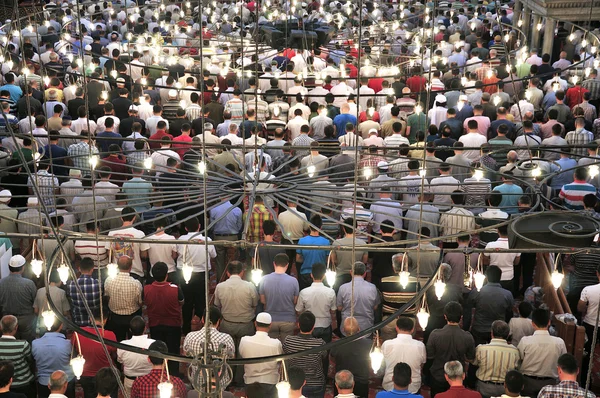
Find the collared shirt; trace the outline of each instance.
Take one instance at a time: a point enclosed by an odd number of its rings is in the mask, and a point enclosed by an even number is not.
[[[283,354],[282,343],[277,339],[270,338],[266,332],[257,331],[255,335],[242,337],[239,346],[239,353],[242,358],[250,358],[270,356]],[[272,361],[247,365],[244,365],[244,380],[247,385],[255,382],[275,385],[279,380],[279,361]]]
[[[316,319],[315,323],[315,327],[324,328],[331,326],[331,311],[336,311],[336,296],[333,289],[324,285],[322,282],[313,282],[310,287],[303,289],[300,293],[296,306],[296,310],[299,314],[305,311],[309,311],[314,314]]]
[[[395,231],[401,231],[403,226],[402,215],[402,208],[400,202],[393,201],[389,198],[382,198],[371,205],[370,209],[373,213],[373,233],[381,233],[381,225],[384,221],[388,220],[392,221]]]
[[[476,228],[475,218],[472,212],[461,207],[455,207],[440,216],[440,236],[447,236],[458,233],[462,231],[469,231]],[[451,238],[447,239],[444,239],[445,242],[451,242],[455,240],[455,238]]]
[[[476,350],[475,363],[478,367],[476,375],[478,379],[485,382],[500,383],[504,383],[505,377],[507,372],[518,368],[520,357],[519,351],[514,346],[509,344],[504,339],[492,338],[490,343],[477,346]]]
[[[292,241],[296,241],[304,236],[304,230],[308,229],[308,225],[305,213],[300,212],[294,207],[289,207],[287,210],[279,214],[278,220],[282,227],[282,233],[284,237],[288,240]]]
[[[382,391],[378,393],[377,392],[376,398],[396,398],[400,396],[407,398],[423,398],[422,395],[414,394],[410,393],[409,390],[398,390],[394,388],[395,389],[393,389],[389,391]],[[340,396],[339,394],[338,397]]]
[[[583,319],[583,322],[589,325],[593,325],[596,324],[596,315],[598,307],[600,304],[599,296],[600,298],[600,284],[596,284],[594,285],[588,286],[583,289],[580,296],[580,301],[586,302],[588,305],[587,311]]]
[[[250,282],[242,280],[239,275],[232,275],[225,281],[217,284],[214,294],[214,303],[221,311],[224,321],[239,322],[251,322],[254,317],[259,298],[254,284]]]
[[[372,326],[374,322],[374,311],[381,301],[380,295],[376,287],[369,282],[365,281],[362,276],[355,276],[353,281],[344,284],[339,288],[337,298],[337,307],[341,308],[342,316],[342,325],[341,330],[344,335],[343,321],[350,316],[351,308],[351,298],[354,297],[354,316],[358,322],[360,330],[364,330]],[[354,283],[354,295],[352,292]]]
[[[247,213],[250,218],[250,222],[249,227],[247,233],[247,238],[249,242],[258,242],[264,240],[264,234],[262,226],[265,220],[273,220],[273,214],[268,210],[264,204],[260,203],[259,204],[255,203],[253,208],[251,212]]]
[[[184,352],[193,357],[202,355],[204,347],[206,332],[203,327],[201,330],[188,333],[184,341],[183,346]],[[228,357],[235,357],[235,347],[233,339],[230,335],[219,331],[215,328],[211,326],[209,329],[210,339],[209,337],[210,346],[210,350],[218,351],[221,344],[225,344]]]
[[[2,309],[2,315],[13,315],[17,316],[22,315],[29,315],[33,314],[33,306],[37,292],[34,282],[29,279],[23,278],[21,274],[12,273],[0,280],[0,306]]]
[[[565,380],[556,385],[548,385],[543,387],[538,394],[538,398],[555,398],[578,397],[583,397],[585,394],[585,389],[579,386],[579,384],[575,381]],[[587,398],[595,398],[595,394],[588,390]]]
[[[512,318],[509,323],[510,333],[512,337],[511,344],[517,347],[521,339],[525,336],[529,336],[533,335],[534,331],[533,325],[531,319],[525,318],[519,317],[521,318]]]
[[[532,336],[523,337],[517,347],[521,355],[522,361],[520,371],[525,375],[539,377],[549,377],[557,379],[558,375],[556,365],[559,356],[567,353],[564,341],[558,337],[551,336],[547,330],[536,330]]]
[[[39,194],[44,204],[47,206],[54,207],[55,192],[59,187],[59,181],[57,177],[50,173],[46,170],[40,170],[32,176],[35,180],[35,184],[39,190]],[[33,189],[34,181],[30,176],[27,182],[27,186],[31,189]]]
[[[134,207],[135,210],[139,212],[150,209],[150,204],[148,199],[153,189],[152,183],[140,177],[134,177],[123,183],[122,189],[122,193],[129,206]]]
[[[215,222],[214,229],[214,233],[218,235],[237,235],[242,228],[242,211],[237,206],[233,206],[230,201],[224,201],[209,211],[211,222]]]
[[[73,163],[73,167],[82,171],[82,175],[90,172],[90,164],[89,162],[90,156],[99,154],[98,149],[94,146],[89,145],[87,142],[82,141],[75,144],[70,145],[68,149],[68,155],[71,159]]]
[[[447,361],[454,360],[459,360],[465,367],[466,361],[472,361],[475,357],[474,337],[468,332],[463,330],[457,325],[446,325],[441,329],[437,329],[433,330],[427,343],[427,355],[428,359],[434,359],[430,371],[433,378],[437,381],[441,381],[445,380],[444,366]]]
[[[582,156],[586,156],[587,152],[586,145],[595,139],[593,133],[584,129],[576,129],[578,130],[568,132],[565,137],[565,139],[572,148],[571,155],[574,157]]]
[[[105,290],[105,295],[109,297],[108,308],[114,313],[120,315],[129,315],[134,313],[140,309],[142,304],[142,286],[140,282],[132,277],[126,272],[120,272],[113,278],[106,279]]]
[[[125,376],[136,377],[147,375],[152,369],[152,365],[148,360],[148,355],[139,354],[120,349],[117,349],[117,358],[119,362],[123,364],[123,371]],[[139,348],[148,349],[149,347],[155,340],[148,338],[148,335],[142,335],[138,336],[132,336],[131,339],[121,341],[121,344],[123,344]]]
[[[496,249],[495,251],[483,253],[485,256],[490,258],[490,265],[498,266],[502,272],[501,280],[503,281],[512,280],[514,276],[514,262],[516,258],[520,256],[520,253],[513,253],[503,252],[503,249],[509,249],[508,238],[498,238],[498,240],[488,243],[485,248],[488,249]]]
[[[41,385],[47,385],[51,374],[58,369],[64,371],[67,375],[68,380],[72,380],[74,376],[70,363],[72,347],[70,341],[66,339],[64,334],[57,332],[46,332],[43,336],[37,339],[32,342],[32,354],[36,364],[38,381]]]
[[[0,339],[0,360],[6,360],[11,362],[14,367],[14,375],[12,379],[12,387],[25,387],[35,378],[31,370],[31,365],[33,361],[31,347],[27,341],[23,340],[17,340],[12,336],[2,336]]]
[[[181,244],[177,245],[177,251],[178,255],[177,262],[177,268],[182,270],[183,262],[185,262],[193,266],[193,272],[206,272],[211,269],[210,260],[206,258],[206,253],[205,242],[208,242],[208,254],[210,258],[216,258],[216,250],[214,246],[210,244],[212,240],[198,232],[193,232],[179,237],[179,241],[197,241],[202,243],[200,244],[187,244],[183,245]]]
[[[162,369],[152,369],[150,373],[135,380],[132,386],[130,397],[133,398],[156,398],[158,389],[158,384],[167,380],[165,373]],[[187,396],[187,390],[185,385],[181,379],[172,375],[169,380],[173,385],[172,397],[182,398]]]
[[[319,387],[324,386],[326,379],[326,374],[323,368],[323,358],[328,356],[328,351],[324,350],[319,352],[300,356],[288,360],[287,367],[297,367],[303,369],[305,372],[306,386],[315,387]],[[283,344],[283,349],[286,354],[293,353],[325,345],[325,341],[320,338],[315,338],[310,334],[302,334],[287,336]]]
[[[426,361],[427,357],[425,345],[420,341],[415,339],[409,334],[398,334],[395,339],[385,341],[380,348],[384,357],[385,367],[385,371],[382,384],[383,388],[388,391],[392,390],[394,386],[393,379],[394,368],[397,363],[403,362],[408,364],[411,368],[411,383],[408,387],[408,391],[414,394],[418,392],[421,386],[421,370],[423,365]]]
[[[498,283],[487,283],[480,291],[472,290],[465,306],[465,312],[463,320],[464,329],[468,331],[471,324],[471,309],[475,307],[475,319],[473,323],[472,330],[480,333],[489,333],[492,323],[496,320],[506,320],[512,316],[513,301],[513,297],[511,292],[505,289]]]
[[[72,302],[72,316],[75,323],[80,326],[89,326],[91,323],[89,316],[84,306],[84,302],[87,302],[92,312],[100,308],[100,284],[98,280],[88,275],[81,275],[76,282],[80,287],[83,294],[83,297],[79,294],[73,281],[70,281],[68,285],[68,293]]]

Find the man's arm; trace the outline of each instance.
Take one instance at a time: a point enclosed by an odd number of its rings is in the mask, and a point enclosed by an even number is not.
[[[266,296],[263,294],[260,295],[260,300],[263,305],[266,305]]]

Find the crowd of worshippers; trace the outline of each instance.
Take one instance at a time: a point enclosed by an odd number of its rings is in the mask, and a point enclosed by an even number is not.
[[[289,258],[283,251],[274,255],[271,272],[266,272],[258,286],[245,279],[246,268],[239,260],[227,264],[226,278],[214,287],[212,304],[204,311],[204,291],[191,291],[183,281],[170,282],[169,267],[162,260],[152,265],[152,279],[143,281],[132,271],[133,260],[124,254],[118,261],[119,273],[102,282],[90,257],[81,260],[78,279],[63,285],[56,269],[50,275],[49,293],[55,310],[90,334],[142,349],[199,358],[204,354],[206,338],[210,354],[232,358],[256,358],[315,350],[285,361],[291,390],[289,397],[324,397],[332,388],[336,397],[369,397],[369,389],[382,390],[377,397],[404,395],[416,398],[427,388],[431,397],[451,398],[463,393],[473,397],[554,397],[585,396],[583,387],[579,387],[578,378],[587,375],[586,358],[580,371],[576,357],[568,353],[564,340],[551,334],[551,312],[527,293],[514,313],[513,293],[503,287],[501,267],[492,264],[486,268],[487,284],[469,292],[464,283],[464,253],[448,253],[440,269],[441,279],[447,283],[444,295],[438,300],[433,285],[426,293],[430,316],[426,329],[417,324],[414,307],[394,319],[387,319],[417,292],[419,280],[413,277],[408,288],[400,287],[397,276],[382,278],[378,289],[369,279],[366,265],[359,261],[353,264],[350,281],[331,287],[327,284],[325,263],[312,264],[310,286],[300,289],[299,280],[288,274]],[[175,397],[198,397],[179,362],[106,346],[107,355],[102,345],[72,329],[58,318],[49,326],[35,316],[49,307],[45,288],[36,289],[35,282],[22,276],[28,265],[20,254],[10,258],[10,275],[0,280],[0,304],[2,308],[0,347],[0,392],[11,398],[75,396],[75,384],[80,383],[86,398],[117,396],[116,382],[104,384],[104,378],[114,378],[110,365],[117,363],[125,390],[133,398],[158,397],[158,387],[168,366]],[[277,397],[282,363],[274,361],[234,366],[230,373],[223,366],[219,383],[224,386],[243,388],[247,397]],[[598,266],[595,284],[582,290],[578,308],[583,313],[586,330],[594,330],[600,275]],[[352,338],[383,320],[389,320],[377,336],[369,334],[343,345],[317,350],[339,337]],[[184,313],[190,302],[206,327],[192,332]],[[375,337],[380,339],[383,363],[374,373],[370,357]],[[76,378],[70,365],[71,356],[79,354],[86,359],[80,379]],[[192,254],[194,266],[207,267],[203,245],[201,250]],[[397,275],[404,259],[401,253],[391,257]],[[194,272],[191,283],[198,278],[204,287],[205,272]],[[336,376],[329,378],[330,360]],[[586,344],[587,354],[592,347],[591,338]],[[499,251],[492,256],[509,256]]]

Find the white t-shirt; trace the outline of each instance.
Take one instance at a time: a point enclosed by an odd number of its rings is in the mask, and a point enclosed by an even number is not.
[[[583,322],[593,326],[596,321],[596,315],[598,308],[600,297],[600,282],[599,284],[588,286],[583,289],[581,293],[580,300],[588,303],[588,306],[586,314],[583,319]]]
[[[498,266],[502,271],[501,281],[513,280],[514,274],[514,260],[521,255],[519,253],[510,253],[501,251],[483,254],[490,259],[490,265]],[[500,238],[496,241],[490,242],[486,245],[486,249],[509,249],[508,238]]]
[[[168,272],[176,272],[176,262],[172,255],[173,252],[177,252],[176,241],[174,236],[164,233],[160,235],[153,235],[149,236],[150,239],[157,240],[161,240],[170,241],[163,244],[154,243],[149,246],[149,250],[148,254],[151,266],[158,262],[163,262],[167,264],[168,268]]]
[[[147,243],[128,242],[117,238],[115,241],[106,242],[106,248],[109,252],[112,248],[112,262],[117,262],[118,258],[123,255],[127,255],[133,258],[132,263],[132,268],[131,272],[139,276],[144,277],[144,272],[141,260],[140,252],[148,250],[151,246]],[[145,237],[145,235],[142,231],[132,227],[124,228],[108,232],[108,237],[127,238],[131,238],[140,239]]]

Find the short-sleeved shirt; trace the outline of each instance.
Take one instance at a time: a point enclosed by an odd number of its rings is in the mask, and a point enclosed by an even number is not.
[[[300,293],[296,306],[296,310],[299,314],[305,311],[309,311],[315,315],[315,327],[325,328],[331,325],[331,315],[330,311],[336,310],[336,296],[333,289],[324,285],[322,282],[313,282],[310,287],[303,289]]]
[[[162,326],[167,326],[180,327],[182,320],[182,315],[180,303],[184,298],[181,288],[168,282],[158,282],[156,281],[151,284],[144,287],[144,301],[147,307],[148,321],[149,327]]]
[[[336,266],[336,271],[338,275],[346,274],[350,274],[352,267],[355,262],[360,261],[365,253],[364,251],[356,250],[354,258],[353,258],[351,249],[335,249],[336,259],[337,259]],[[352,246],[354,239],[345,237],[343,238],[337,239],[332,243],[332,247],[341,246]],[[363,239],[355,238],[355,246],[364,245],[368,244]]]
[[[81,348],[81,355],[85,358],[85,362],[82,377],[94,377],[98,371],[102,368],[110,366],[110,360],[106,356],[103,348],[101,344],[82,335],[78,335]],[[99,327],[102,337],[106,340],[116,341],[116,335],[111,331],[106,330],[102,331]],[[92,327],[83,327],[82,330],[92,334],[96,334]],[[77,346],[77,339],[74,333],[71,339],[71,343]],[[107,346],[109,353],[116,353],[116,348],[109,346]]]
[[[318,262],[325,264],[327,262],[328,250],[310,249],[305,249],[299,248],[295,251],[303,257],[303,262],[300,270],[300,274],[310,274],[312,271],[312,265]],[[329,240],[321,236],[311,236],[310,235],[299,239],[298,243],[300,246],[304,245],[315,246],[329,246],[330,244]]]
[[[67,299],[65,290],[59,288],[51,285],[49,288],[50,294],[52,301],[56,307],[63,315],[70,310],[70,305],[68,299]],[[39,314],[45,311],[49,308],[47,302],[46,288],[40,288],[37,292],[33,307],[38,310]],[[39,316],[38,319],[38,330],[44,330],[42,328],[44,324],[43,317]]]
[[[132,259],[132,268],[131,272],[139,276],[144,277],[144,270],[142,265],[140,253],[149,249],[149,243],[145,243],[129,242],[125,240],[121,240],[117,239],[115,242],[107,241],[106,249],[110,251],[112,247],[113,256],[113,260],[118,260],[119,255],[129,255]],[[132,227],[110,231],[108,234],[109,237],[124,238],[131,238],[140,239],[145,237],[145,233],[140,230]]]
[[[584,288],[581,293],[580,300],[584,302],[588,303],[588,306],[586,314],[583,319],[583,322],[593,326],[596,321],[596,315],[599,303],[600,303],[600,284],[595,284]]]
[[[272,273],[263,277],[259,287],[260,296],[264,295],[266,299],[265,311],[271,315],[273,322],[296,322],[296,315],[294,302],[294,298],[299,295],[299,287],[297,279],[287,274]]]

